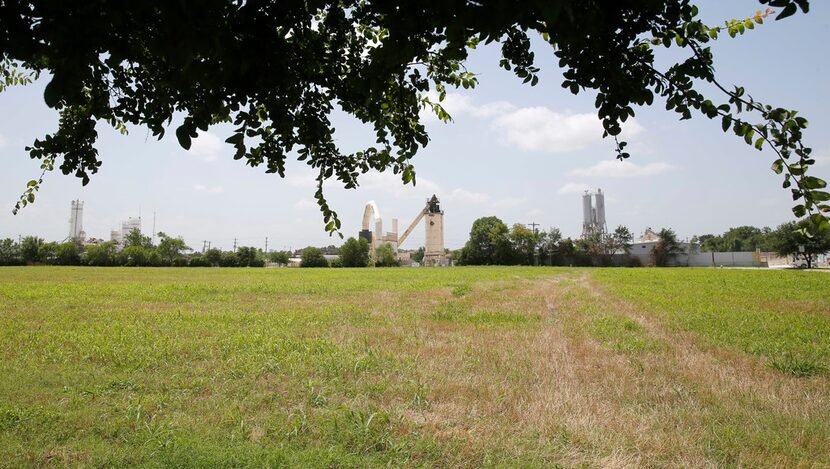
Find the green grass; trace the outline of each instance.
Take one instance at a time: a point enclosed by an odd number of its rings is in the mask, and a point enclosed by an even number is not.
[[[829,445],[827,368],[830,363],[830,276],[810,273],[706,270],[497,268],[402,269],[172,269],[42,267],[0,269],[0,466],[297,466],[301,467],[454,466],[604,466],[627,460],[633,465],[830,464],[820,453]],[[800,390],[786,407],[764,394],[742,394],[726,399],[676,363],[673,346],[687,339],[680,332],[701,338],[701,351],[725,349],[763,360],[776,370],[773,379]],[[744,369],[731,383],[770,379]]]
[[[625,269],[594,270],[593,275],[609,292],[656,313],[675,327],[696,333],[717,345],[732,347],[764,358],[770,366],[782,372],[798,376],[810,376],[826,372],[830,366],[830,275],[816,272],[760,271],[712,269]]]

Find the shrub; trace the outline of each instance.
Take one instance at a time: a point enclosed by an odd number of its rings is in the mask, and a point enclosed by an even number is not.
[[[378,267],[395,267],[400,266],[400,262],[398,260],[394,250],[390,244],[383,244],[377,248],[376,253],[376,260],[375,265]]]
[[[194,256],[189,259],[188,263],[189,267],[211,267],[210,262],[203,256]]]
[[[55,254],[55,263],[59,265],[80,265],[81,261],[80,253],[77,244],[73,242],[66,242],[57,246]]]
[[[320,249],[312,247],[309,247],[303,250],[300,267],[329,267],[329,264],[325,257]]]

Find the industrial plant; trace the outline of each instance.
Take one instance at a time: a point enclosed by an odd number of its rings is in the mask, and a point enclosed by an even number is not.
[[[582,201],[583,209],[583,226],[582,237],[587,238],[597,234],[602,234],[607,232],[605,209],[605,202],[604,195],[601,189],[597,189],[597,192],[593,193],[586,190],[583,195]]]
[[[374,254],[378,247],[384,244],[390,245],[400,260],[405,255],[399,251],[400,247],[421,221],[425,219],[425,250],[422,265],[427,266],[448,266],[448,261],[444,246],[444,228],[443,219],[444,213],[441,209],[439,200],[435,194],[427,200],[426,204],[402,234],[398,237],[398,218],[391,219],[392,231],[384,233],[383,228],[383,221],[378,206],[375,201],[370,201],[365,205],[362,225],[359,237],[365,239],[370,245],[370,254]],[[371,230],[373,220],[374,230]]]
[[[68,240],[83,243],[86,239],[86,234],[83,229],[83,210],[84,202],[77,200],[73,200],[71,203],[69,225],[69,231]]]

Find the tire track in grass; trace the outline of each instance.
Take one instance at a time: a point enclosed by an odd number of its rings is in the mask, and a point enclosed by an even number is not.
[[[648,360],[643,365],[657,368],[668,386],[679,386],[677,392],[686,395],[689,404],[683,414],[675,414],[675,423],[696,428],[698,445],[704,447],[707,460],[719,465],[765,465],[775,460],[787,466],[830,464],[826,448],[830,443],[830,424],[825,417],[830,414],[830,398],[826,378],[800,379],[785,375],[767,366],[763,357],[747,354],[729,347],[720,347],[692,332],[681,330],[668,323],[661,313],[639,308],[609,293],[593,279],[585,278],[585,286],[596,300],[606,303],[610,309],[642,326],[648,334],[667,347],[655,355],[660,360]]]

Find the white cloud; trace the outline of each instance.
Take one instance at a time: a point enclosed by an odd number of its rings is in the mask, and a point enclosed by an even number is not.
[[[573,169],[569,174],[573,176],[588,177],[623,178],[653,176],[677,169],[675,166],[662,162],[649,163],[644,165],[639,165],[627,160],[603,160],[590,167]]]
[[[198,138],[192,139],[191,148],[187,153],[200,158],[206,161],[214,161],[221,155],[222,151],[230,148],[230,146],[224,142],[217,136],[209,132],[200,132]]]
[[[201,192],[212,194],[219,194],[224,192],[224,188],[220,186],[207,186],[200,184],[195,184],[193,187],[194,191]]]
[[[358,180],[360,187],[364,189],[383,192],[392,195],[397,198],[409,196],[418,197],[427,197],[432,194],[440,192],[440,188],[437,184],[430,180],[422,177],[416,177],[416,186],[409,184],[404,185],[400,175],[388,171],[383,173],[375,172],[371,172],[361,175]]]
[[[303,168],[299,169],[295,169],[287,168],[285,180],[291,186],[303,189],[310,190],[315,189],[317,184],[316,179],[316,173],[310,169]]]
[[[525,197],[508,197],[496,201],[491,205],[495,208],[511,208],[523,205],[527,203],[528,199]]]
[[[468,204],[478,204],[486,202],[491,198],[487,194],[471,191],[460,188],[456,188],[449,193],[446,198],[456,202]]]
[[[447,93],[444,100],[439,102],[437,93],[431,92],[426,94],[432,102],[441,105],[448,114],[454,119],[464,115],[469,115],[479,118],[486,118],[505,113],[514,110],[515,106],[505,101],[497,101],[478,106],[474,104],[472,98],[469,96],[457,93]],[[433,122],[439,120],[430,107],[421,111],[420,118],[427,122]]]
[[[491,127],[498,132],[503,143],[516,146],[523,150],[553,153],[561,153],[579,150],[602,141],[603,128],[599,119],[595,113],[560,113],[545,107],[534,107],[518,108],[507,101],[497,101],[477,106],[469,96],[456,93],[448,93],[440,104],[454,118],[465,115],[481,118],[491,119]],[[625,137],[631,137],[643,131],[643,127],[634,119],[630,119],[623,125]],[[428,122],[437,120],[430,108],[421,111],[421,118]],[[428,96],[433,102],[437,102],[437,94],[429,92]]]
[[[305,210],[318,209],[318,205],[314,201],[307,199],[301,199],[294,204],[294,208],[298,210]]]
[[[553,111],[545,107],[531,107],[529,108],[520,108],[496,118],[493,122],[493,128],[502,132],[505,143],[515,145],[524,150],[558,153],[580,150],[590,145],[598,143],[602,140],[603,130],[600,121],[596,115],[592,113],[566,114]],[[629,120],[625,128],[625,136],[632,136],[639,133],[644,129],[634,120]]]
[[[589,185],[580,183],[567,183],[558,190],[558,193],[563,195],[570,194],[582,194],[584,191],[592,189]]]

